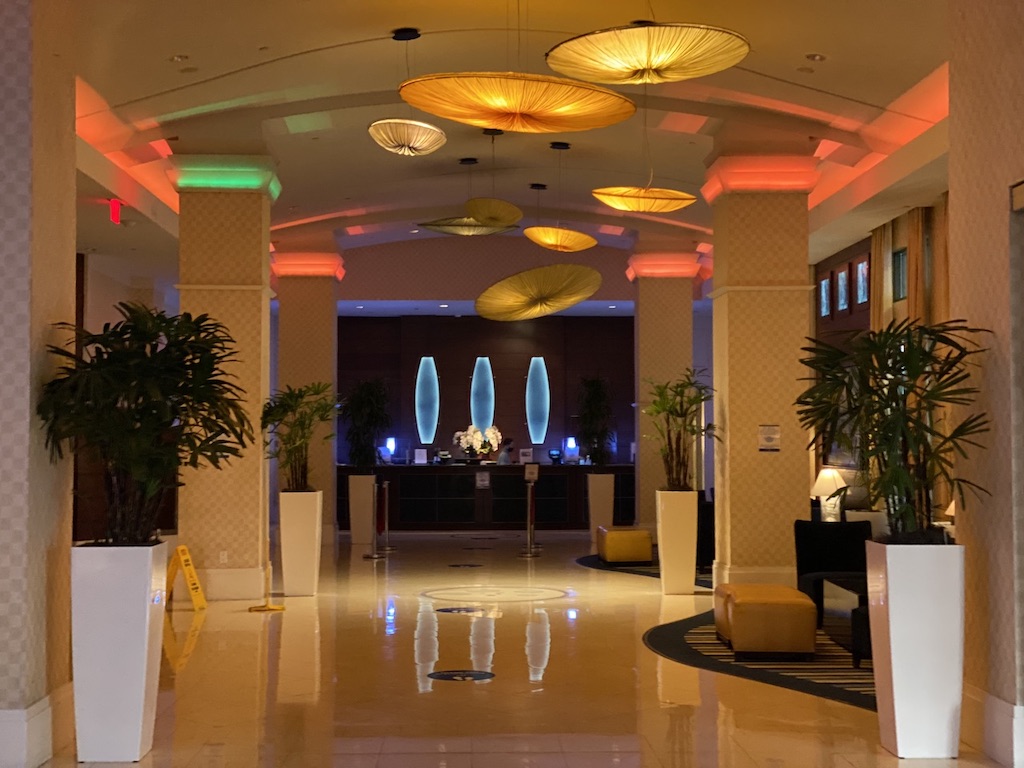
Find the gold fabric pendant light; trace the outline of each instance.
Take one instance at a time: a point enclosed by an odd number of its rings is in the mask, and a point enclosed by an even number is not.
[[[484,224],[471,217],[446,217],[419,224],[420,227],[445,234],[464,236],[475,236],[499,234],[513,230],[516,226],[493,226]]]
[[[712,26],[686,23],[644,22],[586,33],[558,44],[547,52],[546,61],[552,69],[566,76],[592,82],[621,85],[672,82],[704,76],[724,70],[741,62],[750,50],[749,42],[737,32]]]
[[[502,321],[515,321],[533,319],[561,311],[589,298],[601,287],[602,278],[598,271],[586,266],[570,264],[557,264],[529,270],[512,275],[490,286],[476,300],[475,307],[478,314],[488,319]]]
[[[559,252],[577,252],[588,249],[597,245],[597,240],[586,233],[564,227],[559,222],[554,226],[546,226],[538,225],[524,229],[523,234],[533,242],[547,249]],[[559,151],[558,160],[558,185],[559,209],[561,201],[562,177],[562,157],[561,152],[569,150],[572,146],[566,142],[551,142],[550,148]],[[545,184],[534,184],[530,186],[537,190],[538,223],[541,219],[539,198],[541,190],[547,189]]]
[[[613,208],[624,211],[658,213],[679,210],[696,202],[696,196],[681,191],[663,188],[624,186],[615,186],[592,190],[593,197]]]

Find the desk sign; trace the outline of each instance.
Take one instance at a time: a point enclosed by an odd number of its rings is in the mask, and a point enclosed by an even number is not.
[[[538,480],[539,476],[539,464],[535,463],[524,464],[525,476],[525,480],[528,482],[534,482]]]
[[[476,489],[490,489],[490,473],[486,471],[479,471],[475,473],[476,482],[475,485]]]

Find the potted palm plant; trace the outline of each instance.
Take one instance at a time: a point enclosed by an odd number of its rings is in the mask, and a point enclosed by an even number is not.
[[[609,527],[613,526],[615,475],[599,471],[610,459],[609,443],[611,436],[612,407],[607,379],[599,377],[581,377],[578,398],[578,437],[581,454],[588,455],[593,466],[599,469],[587,474],[587,494],[591,547],[596,553],[597,527]]]
[[[95,333],[62,322],[57,327],[74,335],[70,345],[47,347],[60,363],[56,375],[45,384],[37,407],[52,460],[60,460],[66,452],[89,450],[99,457],[103,471],[108,517],[105,539],[72,549],[72,646],[77,749],[79,761],[137,761],[152,747],[167,569],[167,544],[159,540],[154,524],[162,497],[176,489],[178,467],[218,466],[238,455],[252,439],[252,429],[243,404],[244,394],[227,370],[235,355],[232,339],[225,327],[206,315],[171,315],[137,304],[117,304],[122,319]]]
[[[340,411],[341,418],[347,423],[346,436],[349,446],[349,460],[361,473],[349,475],[349,511],[351,544],[366,545],[372,543],[375,527],[374,515],[376,507],[376,476],[373,471],[380,460],[379,450],[380,440],[392,422],[388,411],[389,397],[385,382],[380,378],[357,382],[343,399]]]
[[[323,492],[312,487],[309,480],[309,449],[319,430],[324,433],[321,439],[330,440],[334,432],[322,429],[323,425],[332,423],[336,415],[338,403],[331,384],[326,382],[315,382],[296,388],[288,386],[273,395],[263,406],[261,427],[267,435],[267,457],[278,461],[283,487],[279,497],[283,592],[288,596],[317,594],[321,541]]]
[[[980,445],[977,438],[990,429],[987,415],[970,410],[979,390],[969,382],[975,358],[984,351],[975,340],[980,331],[958,319],[934,324],[894,321],[881,330],[856,333],[837,345],[811,338],[801,362],[814,374],[796,403],[800,420],[823,446],[837,444],[861,452],[871,504],[884,506],[891,534],[886,542],[867,542],[869,612],[882,745],[900,757],[953,757],[957,755],[962,684],[964,597],[964,554],[934,522],[938,489],[943,486],[963,504],[965,489],[980,493],[984,490],[957,473],[955,460]]]
[[[642,412],[651,418],[661,445],[661,453],[666,479],[665,488],[657,491],[657,521],[662,590],[664,594],[693,594],[695,585],[697,526],[697,494],[694,488],[695,460],[695,445],[707,437],[716,437],[716,425],[704,421],[705,406],[713,399],[714,389],[702,379],[703,371],[688,367],[676,381],[650,382],[649,405]]]

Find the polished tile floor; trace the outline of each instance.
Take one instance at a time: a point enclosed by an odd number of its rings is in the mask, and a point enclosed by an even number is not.
[[[534,559],[518,558],[524,539],[508,533],[479,532],[471,534],[394,535],[398,549],[385,560],[369,562],[342,542],[325,546],[319,597],[283,599],[288,609],[280,614],[248,614],[248,603],[220,602],[198,616],[176,603],[167,635],[154,749],[140,765],[152,768],[252,768],[260,766],[362,768],[774,768],[793,767],[878,768],[901,763],[879,747],[875,714],[844,704],[690,668],[663,659],[648,651],[640,639],[647,628],[710,609],[710,595],[662,597],[653,578],[582,569],[573,560],[589,550],[585,533],[542,533],[543,555]],[[995,766],[964,746],[959,761],[909,761],[914,768]],[[493,678],[442,680],[430,673],[492,672]],[[55,768],[74,765],[73,749],[47,763]]]

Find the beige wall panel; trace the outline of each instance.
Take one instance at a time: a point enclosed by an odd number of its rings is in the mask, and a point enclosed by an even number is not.
[[[180,255],[180,303],[182,312],[206,313],[226,326],[236,342],[237,359],[229,368],[246,394],[246,408],[257,432],[263,402],[269,394],[269,202],[263,194],[200,191],[181,194]],[[209,468],[183,471],[179,502],[179,540],[188,546],[199,569],[259,569],[264,565],[269,491],[267,465],[259,438],[243,455],[219,471]]]
[[[685,369],[693,365],[693,280],[689,278],[658,278],[642,277],[637,279],[636,311],[634,324],[637,388],[636,424],[637,446],[636,473],[636,509],[638,525],[652,528],[656,525],[655,491],[664,486],[666,481],[657,433],[650,418],[640,411],[650,403],[650,381],[663,382],[678,378]]]
[[[951,6],[957,33],[952,39],[950,106],[949,211],[950,315],[994,331],[984,342],[990,347],[976,380],[982,389],[980,404],[992,417],[994,428],[984,441],[989,448],[961,467],[962,473],[988,489],[992,496],[968,501],[968,508],[956,518],[958,538],[966,545],[966,682],[1011,703],[1024,704],[1024,613],[1020,609],[1024,575],[1024,485],[1020,480],[1024,466],[1024,415],[1021,410],[1024,369],[1024,305],[1019,298],[1024,274],[1024,227],[1009,216],[1009,187],[1024,179],[1024,100],[1011,95],[1024,91],[1024,15],[1021,4],[1010,0],[980,4],[966,0],[955,0]]]
[[[69,554],[71,539],[71,463],[51,466],[34,408],[38,391],[54,370],[44,345],[66,341],[51,327],[54,322],[74,320],[75,166],[73,77],[66,53],[70,50],[68,5],[51,0],[6,0],[0,4],[0,85],[4,94],[0,124],[0,160],[7,183],[0,204],[0,294],[7,330],[0,338],[0,431],[3,435],[0,480],[0,531],[0,709],[24,710],[70,679],[70,617]]]
[[[337,388],[337,280],[332,276],[319,277],[283,277],[278,280],[277,292],[279,303],[278,348],[278,386],[282,388],[287,385],[297,387],[316,381],[327,381]],[[325,525],[333,525],[335,521],[336,498],[335,441],[318,439],[310,448],[310,482],[316,488],[324,491],[323,516]],[[321,425],[319,432],[324,438],[334,432],[336,425]]]

